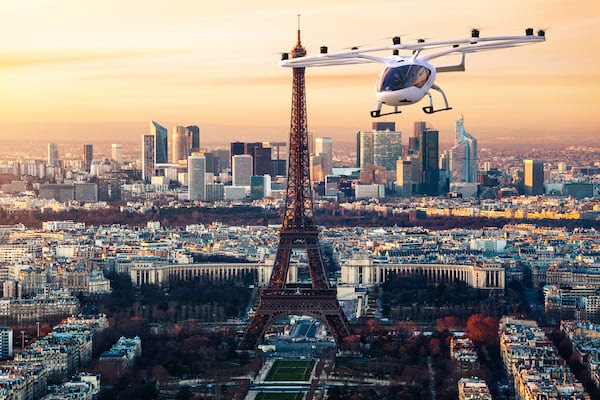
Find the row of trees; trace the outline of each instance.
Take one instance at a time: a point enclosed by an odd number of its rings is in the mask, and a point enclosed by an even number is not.
[[[148,221],[160,221],[163,226],[183,226],[193,223],[209,224],[215,221],[225,221],[229,225],[264,225],[281,223],[282,215],[280,210],[268,210],[258,207],[246,206],[227,208],[223,207],[219,208],[207,207],[156,208],[144,214],[121,212],[117,206],[104,210],[73,210],[55,213],[29,210],[10,214],[0,208],[0,224],[12,224],[21,223],[32,228],[40,228],[44,220],[68,219],[92,225],[115,224],[127,224],[133,226],[142,226]],[[432,217],[421,219],[409,219],[407,215],[392,215],[346,211],[343,215],[333,212],[317,212],[317,224],[329,227],[361,226],[366,227],[396,226],[413,227],[419,226],[435,230],[441,230],[468,227],[472,229],[479,229],[485,227],[501,227],[507,224],[524,223],[533,223],[540,226],[557,227],[565,227],[571,230],[579,227],[600,229],[600,221],[584,220],[548,220],[492,219],[480,217]]]
[[[159,398],[158,387],[179,378],[217,378],[221,376],[243,376],[259,370],[262,360],[258,358],[251,361],[235,353],[239,333],[234,329],[216,329],[202,321],[222,321],[230,317],[241,316],[250,298],[250,289],[232,286],[218,286],[202,280],[174,281],[167,287],[148,285],[137,288],[133,286],[128,275],[110,274],[112,292],[98,299],[85,299],[101,312],[106,312],[109,317],[109,328],[102,332],[94,343],[94,353],[96,357],[115,343],[120,336],[132,337],[139,336],[142,342],[142,356],[134,369],[122,376],[108,366],[97,362],[89,370],[102,374],[104,383],[112,384],[112,388],[102,393],[102,399]],[[188,390],[176,390],[176,398],[192,398],[192,393]]]
[[[569,338],[557,327],[552,333],[551,337],[554,344],[557,348],[561,357],[566,360],[573,374],[583,385],[585,389],[590,395],[591,399],[600,399],[600,387],[598,387],[591,377],[590,371],[583,362],[579,354],[573,351],[573,345]]]
[[[396,320],[412,320],[426,322],[432,322],[440,318],[448,316],[458,318],[463,325],[471,315],[480,313],[497,317],[507,312],[512,312],[511,307],[519,308],[519,301],[507,303],[502,295],[496,292],[472,288],[462,281],[443,283],[430,283],[424,276],[398,275],[389,279],[382,285],[383,293],[382,312],[384,316]]]

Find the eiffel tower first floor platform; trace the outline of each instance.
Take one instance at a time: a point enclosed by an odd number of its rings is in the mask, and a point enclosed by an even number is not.
[[[283,316],[292,315],[304,315],[312,317],[320,321],[333,336],[337,344],[341,345],[346,337],[352,334],[350,326],[346,317],[337,300],[335,289],[262,289],[259,306],[253,318],[239,347],[240,350],[255,350],[263,336],[267,327]]]

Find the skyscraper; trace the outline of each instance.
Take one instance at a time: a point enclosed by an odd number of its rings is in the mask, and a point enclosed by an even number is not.
[[[389,131],[394,132],[395,130],[395,122],[373,122],[372,125],[372,130],[377,131]]]
[[[84,163],[85,171],[90,172],[90,169],[93,158],[93,145],[91,144],[84,144],[84,150],[83,148],[84,156]]]
[[[198,152],[200,148],[200,129],[198,126],[192,125],[191,126],[187,126],[188,136],[188,149],[190,154],[194,152]]]
[[[55,167],[59,166],[58,147],[56,143],[55,143],[48,143],[48,165]]]
[[[368,163],[378,166],[386,168],[386,170],[393,171],[396,169],[396,162],[402,155],[401,133],[395,131],[395,124],[391,122],[373,123],[373,131],[359,132],[358,138],[359,142],[358,151],[358,156],[360,159],[360,165],[361,171],[366,171]]]
[[[385,131],[375,131],[373,141],[373,161],[375,165],[382,167],[389,171],[396,171],[396,161],[402,157],[402,149],[401,132],[389,131]]]
[[[322,154],[318,155],[311,155],[309,161],[310,175],[311,181],[316,182],[323,182],[327,174],[324,173],[324,166],[325,162]]]
[[[232,157],[232,186],[250,186],[250,178],[252,175],[252,165],[253,163],[252,156],[248,155],[236,155]]]
[[[272,174],[272,170],[271,149],[268,143],[258,142],[244,143],[246,142],[233,142],[230,144],[232,160],[235,155],[248,155],[252,157],[251,174],[256,175]]]
[[[323,173],[325,176],[332,175],[333,161],[333,140],[328,137],[321,138],[315,138],[315,151],[314,155],[317,156],[321,155],[323,158]]]
[[[544,194],[544,188],[543,184],[544,180],[544,176],[543,161],[539,160],[524,160],[524,190],[526,195],[539,195]]]
[[[150,134],[154,136],[155,141],[154,148],[155,164],[164,164],[169,162],[168,155],[168,133],[167,129],[156,122],[151,120],[150,127]]]
[[[176,165],[180,160],[186,160],[188,156],[188,129],[183,126],[172,126],[172,149],[171,162]]]
[[[251,176],[250,181],[250,200],[257,200],[271,195],[271,175],[263,175],[261,176]]]
[[[154,174],[155,164],[155,147],[156,139],[155,135],[147,134],[142,136],[142,179],[148,183]]]
[[[359,168],[360,168],[361,164],[361,133],[363,133],[359,131],[356,135],[356,167]]]
[[[415,121],[414,124],[413,136],[409,138],[408,147],[408,154],[415,154],[419,149],[419,137],[421,133],[426,130],[426,121]]]
[[[465,131],[463,116],[456,123],[456,145],[450,149],[449,158],[449,169],[451,172],[451,182],[460,182],[475,183],[477,180],[477,140]]]
[[[243,142],[234,142],[230,143],[230,161],[229,163],[232,169],[233,163],[233,157],[237,155],[244,155],[245,153],[245,143]]]
[[[410,159],[406,160],[399,159],[397,160],[396,173],[396,193],[402,197],[410,197],[412,194],[412,168]]]
[[[271,151],[271,158],[272,170],[271,177],[280,176],[286,176],[287,158],[287,153],[285,149],[287,146],[287,142],[269,142],[269,146],[272,150]]]
[[[366,171],[367,164],[373,164],[373,144],[374,136],[373,131],[366,131],[364,132],[359,132],[357,136],[358,140],[358,155],[359,163],[358,167],[360,167],[361,171]]]
[[[206,200],[205,191],[205,176],[206,170],[205,157],[201,156],[190,156],[188,159],[188,188],[189,200],[198,200],[202,201]]]
[[[122,145],[113,143],[111,146],[111,159],[117,163],[121,163],[122,161]]]
[[[203,151],[199,151],[197,155],[201,155],[205,157],[206,168],[206,172],[216,175],[220,174],[222,170],[221,159],[213,152]]]
[[[13,334],[11,326],[5,326],[0,328],[0,359],[5,360],[11,358],[13,354]]]
[[[420,193],[433,196],[437,196],[439,193],[439,172],[438,149],[438,131],[430,130],[427,129],[419,133],[419,139],[418,143],[419,149],[419,165],[421,173],[421,188]]]
[[[271,174],[272,170],[271,157],[271,148],[261,142],[257,142],[255,143],[246,143],[245,154],[252,156],[253,162],[253,174],[259,176],[267,174]]]
[[[230,163],[230,150],[224,149],[217,149],[212,152],[215,156],[216,157],[220,159],[220,165],[221,171],[226,170],[224,169],[230,168],[231,164]]]

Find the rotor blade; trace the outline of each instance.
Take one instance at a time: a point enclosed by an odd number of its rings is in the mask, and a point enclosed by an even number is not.
[[[486,38],[473,38],[466,44],[456,46],[450,49],[438,51],[439,52],[424,55],[420,58],[426,61],[436,58],[452,54],[460,54],[473,53],[481,51],[492,50],[519,46],[546,41],[544,36],[531,36],[494,37]]]
[[[480,51],[512,47],[545,41],[545,36],[525,35],[527,36],[508,36],[474,37],[460,39],[426,42],[407,44],[387,45],[375,47],[356,49],[341,52],[320,54],[284,60],[278,64],[282,67],[312,67],[355,64],[374,62],[385,63],[394,60],[411,58],[415,54],[422,54],[420,58],[427,61],[439,57],[456,53],[471,53]],[[412,52],[404,56],[384,57],[364,54],[388,50],[406,50]],[[423,52],[440,49],[440,51],[430,54],[423,54]]]
[[[362,54],[356,50],[349,52],[344,52],[332,54],[322,54],[311,56],[300,57],[281,61],[279,64],[282,67],[313,67],[326,66],[343,65],[369,63],[386,63],[390,60],[385,57],[379,57]]]
[[[384,57],[369,56],[364,53],[369,53],[390,50],[406,50],[412,52],[423,52],[451,46],[451,48],[438,53],[422,55],[421,58],[428,60],[448,54],[466,52],[471,53],[475,51],[496,49],[516,46],[524,44],[535,43],[545,40],[545,36],[537,36],[530,35],[526,36],[500,36],[480,37],[476,38],[472,37],[460,39],[448,40],[440,40],[429,42],[389,45],[363,48],[333,53],[320,54],[281,61],[280,66],[285,67],[311,67],[346,64],[356,64],[368,62],[380,62],[385,63],[391,59]],[[407,54],[404,58],[409,58],[413,54]],[[466,51],[467,48],[471,50]]]

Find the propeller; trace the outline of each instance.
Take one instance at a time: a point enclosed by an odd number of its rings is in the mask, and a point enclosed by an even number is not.
[[[433,38],[431,37],[422,37],[417,39],[417,43],[425,43],[426,40],[429,40]]]
[[[480,37],[481,29],[480,27],[473,27],[471,30],[471,38],[476,39],[477,39]],[[471,41],[470,44],[474,44],[477,43],[477,40],[473,40],[475,41]],[[457,45],[456,47],[458,47]]]
[[[549,29],[550,28],[543,27],[541,28],[537,31],[537,36],[544,37],[545,37],[546,33]]]

